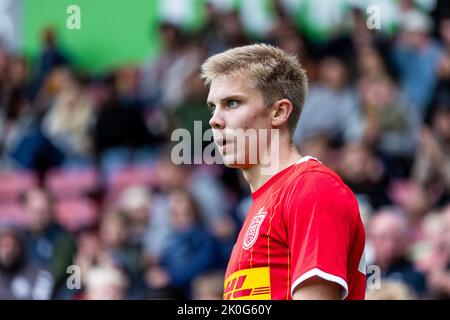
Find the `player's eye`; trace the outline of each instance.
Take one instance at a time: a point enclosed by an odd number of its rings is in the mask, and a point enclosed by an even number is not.
[[[210,104],[209,103],[207,107],[211,114],[213,114],[215,110],[216,107],[214,106],[216,105]]]
[[[227,103],[227,107],[232,109],[238,107],[239,105],[239,101],[235,100],[228,100]]]

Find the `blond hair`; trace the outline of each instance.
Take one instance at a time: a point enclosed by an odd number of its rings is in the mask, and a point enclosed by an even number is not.
[[[266,106],[270,106],[277,101],[283,99],[287,99],[291,102],[293,109],[288,121],[288,127],[292,135],[297,125],[308,89],[308,82],[306,74],[296,55],[289,54],[281,49],[265,44],[256,44],[246,46],[234,48],[210,57],[202,66],[202,78],[208,87],[216,77],[227,75],[239,75],[243,73],[249,76],[251,85],[262,92]]]

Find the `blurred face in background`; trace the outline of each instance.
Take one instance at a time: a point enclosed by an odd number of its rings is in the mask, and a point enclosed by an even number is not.
[[[179,46],[180,44],[181,36],[181,32],[179,28],[174,25],[170,24],[162,24],[160,27],[160,36],[164,45],[166,49],[173,49]]]
[[[123,272],[115,268],[107,266],[101,266],[99,267],[94,267],[88,271],[86,286],[86,298],[89,300],[121,300],[125,299],[127,286],[127,280]]]
[[[130,227],[136,231],[136,229],[145,229],[149,222],[149,212],[150,214],[152,200],[151,199],[151,194],[145,186],[137,185],[126,188],[121,194],[120,207],[123,212],[127,217],[130,223]]]
[[[21,255],[21,248],[20,241],[17,235],[12,231],[4,231],[0,233],[0,268],[4,270],[8,270],[14,266],[17,262]]]
[[[301,38],[297,35],[295,30],[288,29],[288,30],[283,31],[283,33],[279,35],[277,35],[277,39],[276,40],[279,47],[290,53],[295,54],[299,56],[304,56],[306,50],[305,49],[305,45],[302,38]]]
[[[59,67],[52,70],[45,79],[45,83],[42,89],[48,94],[52,96],[57,94],[61,89],[65,87],[73,81],[73,77],[71,72],[68,68],[64,67]]]
[[[405,31],[407,32],[403,32],[402,37],[405,44],[411,48],[417,50],[419,50],[427,43],[428,39],[428,35],[426,32],[414,31],[416,32]]]
[[[362,76],[376,77],[385,74],[385,66],[380,54],[376,51],[372,49],[365,48],[360,51],[358,58],[358,65],[359,71]]]
[[[0,48],[0,80],[2,81],[7,78],[8,75],[7,70],[9,62],[9,58],[7,52],[2,48]]]
[[[124,67],[119,69],[116,73],[115,82],[116,90],[119,95],[124,97],[128,97],[132,96],[136,94],[136,90],[138,86],[138,69],[133,67]]]
[[[198,222],[198,213],[192,198],[187,192],[179,190],[172,192],[169,197],[170,211],[170,218],[172,226],[175,230],[182,231],[188,230]]]
[[[69,109],[72,109],[76,107],[82,95],[82,91],[79,85],[74,81],[69,81],[65,83],[65,84],[61,89],[61,90],[56,98],[56,103],[62,106],[69,107]],[[78,110],[72,110],[75,112]]]
[[[340,169],[339,171],[345,181],[354,184],[372,182],[376,182],[382,174],[382,168],[377,160],[365,146],[358,144],[347,144],[342,150],[342,155],[340,163]]]
[[[450,78],[450,54],[448,53],[447,52],[442,58],[439,64],[438,73],[439,79],[443,80],[443,81],[447,80],[447,82]]]
[[[429,211],[434,201],[432,195],[428,193],[424,187],[417,183],[411,180],[406,180],[408,181],[398,182],[394,181],[389,188],[390,197],[396,205],[400,207],[405,214],[405,216],[409,222],[416,227],[420,227],[423,218]]]
[[[450,45],[450,19],[448,18],[444,18],[446,19],[442,19],[440,25],[440,33],[442,38],[444,42],[447,46]]]
[[[442,219],[442,223],[441,228],[439,233],[439,237],[442,244],[443,249],[445,250],[447,254],[448,260],[450,263],[450,206],[448,206],[443,213]]]
[[[320,62],[319,67],[319,77],[322,83],[326,86],[332,88],[330,89],[338,90],[342,88],[346,85],[347,79],[347,72],[345,64],[340,60],[336,58],[332,57],[327,57]]]
[[[341,170],[342,174],[347,180],[355,182],[359,182],[364,180],[365,176],[366,164],[368,163],[369,157],[367,153],[363,148],[359,148],[356,146],[351,147],[349,146],[344,149],[342,160]]]
[[[228,12],[221,15],[219,20],[218,18],[219,27],[218,29],[229,43],[239,44],[243,33],[242,26],[239,15],[235,12]]]
[[[9,68],[10,68],[9,73],[9,82],[10,80],[12,86],[15,87],[22,85],[27,81],[28,72],[27,68],[27,64],[25,59],[21,57],[15,57],[11,62]]]
[[[201,275],[194,279],[192,286],[193,296],[193,300],[223,300],[223,274],[219,273],[215,273],[213,274],[207,274]]]
[[[445,141],[450,142],[450,107],[445,108],[444,106],[440,107],[439,105],[438,108],[435,113],[433,117],[432,124],[433,127],[438,136]]]
[[[359,92],[362,99],[363,104],[367,107],[372,107],[381,109],[387,106],[393,102],[395,95],[395,87],[392,81],[385,77],[371,77],[367,76],[362,79],[359,84]]]
[[[128,239],[128,225],[125,217],[121,213],[115,212],[111,212],[105,214],[100,227],[100,238],[102,242],[106,247],[111,248],[116,248],[120,247],[126,243]]]
[[[382,270],[387,268],[394,262],[405,255],[408,242],[408,226],[405,220],[393,212],[387,211],[378,213],[370,220],[368,234],[371,245],[372,244],[375,254],[375,263],[379,265]]]
[[[331,151],[329,140],[326,135],[316,135],[303,141],[302,142],[299,147],[301,154],[306,154],[315,157],[323,162],[327,160]],[[331,165],[328,162],[327,165]]]
[[[33,189],[27,193],[26,198],[25,204],[25,208],[27,212],[27,217],[30,229],[36,232],[40,232],[44,230],[52,221],[52,213],[51,202],[49,196],[45,191],[38,189]]]
[[[188,177],[189,175],[185,168],[185,167],[174,165],[174,164],[169,156],[165,156],[157,160],[155,167],[155,183],[160,189],[164,191],[168,191],[175,188],[180,188],[184,186],[188,183]]]

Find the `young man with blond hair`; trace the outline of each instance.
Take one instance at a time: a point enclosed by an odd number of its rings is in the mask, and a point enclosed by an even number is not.
[[[225,276],[224,299],[363,299],[365,290],[365,266],[364,257],[365,235],[356,199],[351,191],[336,174],[312,157],[302,157],[296,149],[292,141],[292,136],[298,122],[307,91],[307,77],[296,56],[291,55],[278,48],[263,44],[257,44],[232,49],[209,58],[202,66],[202,77],[209,88],[208,105],[212,113],[210,121],[215,142],[226,166],[241,169],[251,189],[253,201],[232,253]],[[247,143],[242,144],[242,135]],[[268,166],[273,170],[266,170]]]

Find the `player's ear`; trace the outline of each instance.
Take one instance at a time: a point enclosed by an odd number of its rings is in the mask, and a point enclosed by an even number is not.
[[[287,99],[281,99],[274,103],[272,107],[272,126],[275,127],[279,127],[283,125],[288,121],[289,117],[292,112],[293,108],[292,103]]]

